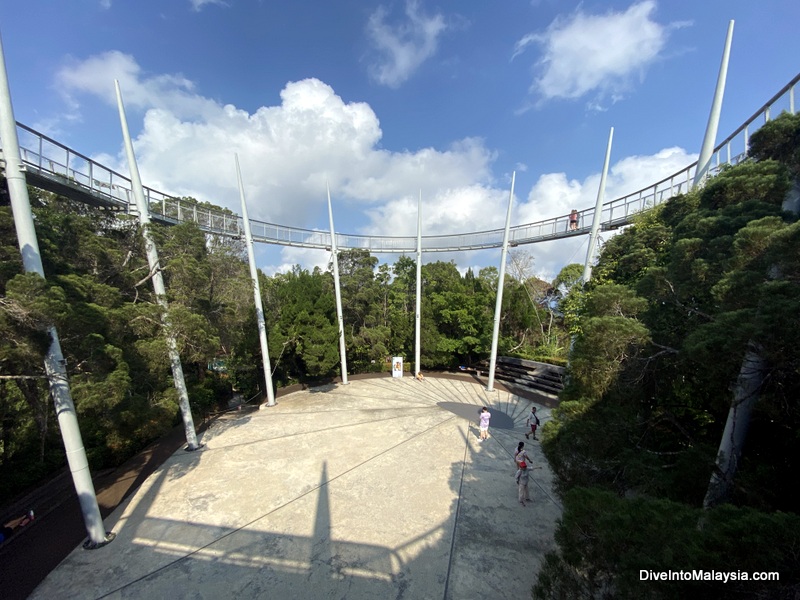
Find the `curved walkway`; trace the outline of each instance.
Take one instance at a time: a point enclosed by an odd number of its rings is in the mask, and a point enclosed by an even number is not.
[[[29,184],[90,204],[137,214],[132,204],[132,185],[130,179],[21,123],[17,123],[21,154]],[[228,210],[216,209],[186,202],[145,186],[144,191],[152,211],[151,218],[167,224],[193,222],[206,232],[239,238],[243,235],[244,227],[242,217]],[[696,162],[676,173],[643,189],[602,204],[601,225],[603,229],[614,229],[630,223],[634,216],[690,189],[696,172]],[[784,109],[795,115],[795,89],[800,79],[798,74],[734,132],[715,148],[710,160],[710,173],[716,172],[724,165],[735,165],[747,157],[749,135]],[[565,215],[512,227],[510,231],[509,244],[516,245],[587,234],[597,208],[593,206],[579,211],[579,229],[574,231],[569,229],[569,216]],[[330,232],[319,231],[262,222],[251,219],[249,223],[254,241],[297,247],[328,249],[332,246]],[[426,252],[445,252],[497,248],[503,245],[503,229],[462,234],[423,236],[422,250]],[[414,253],[417,249],[415,236],[388,237],[336,233],[338,249],[363,249],[373,253]]]
[[[528,598],[545,552],[553,547],[553,531],[561,510],[551,486],[552,478],[537,441],[526,443],[536,466],[530,487],[533,503],[523,508],[517,503],[512,454],[523,433],[531,401],[505,391],[488,392],[471,378],[427,378],[424,382],[386,377],[309,389],[284,396],[274,408],[233,413],[215,422],[202,436],[204,448],[191,454],[178,449],[104,524],[118,535],[113,543],[96,551],[74,550],[34,592],[30,598],[236,597],[379,598]],[[494,413],[490,440],[479,444],[474,417],[484,404]],[[537,403],[545,421],[550,409]]]

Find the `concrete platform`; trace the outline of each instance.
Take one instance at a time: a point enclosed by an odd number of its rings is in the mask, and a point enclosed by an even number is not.
[[[76,549],[37,588],[30,598],[170,598],[214,599],[221,598],[406,598],[411,599],[528,598],[544,554],[553,547],[553,534],[561,509],[551,488],[552,476],[537,442],[524,440],[525,420],[532,402],[504,391],[489,392],[473,380],[384,378],[310,389],[284,396],[274,408],[234,413],[216,422],[201,438],[204,448],[195,452],[178,451],[104,522],[118,537],[109,545],[97,550]],[[532,503],[523,508],[518,502],[512,457],[518,441],[523,441],[534,462],[530,487]],[[476,424],[479,407],[486,405],[493,414],[489,440],[480,444]],[[547,422],[551,409],[538,404],[541,421]]]

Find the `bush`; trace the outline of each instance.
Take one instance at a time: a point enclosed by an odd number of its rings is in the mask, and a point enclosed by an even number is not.
[[[655,599],[756,597],[761,598],[796,598],[800,591],[800,516],[783,513],[766,514],[752,509],[724,506],[706,511],[666,500],[646,498],[624,499],[612,493],[590,488],[574,488],[564,497],[564,513],[556,533],[559,550],[548,553],[538,581],[533,590],[533,597],[538,599],[651,598]],[[657,572],[689,572],[698,570],[733,574],[739,577],[756,572],[779,572],[781,581],[683,581],[679,579],[670,581],[640,580],[641,570]]]

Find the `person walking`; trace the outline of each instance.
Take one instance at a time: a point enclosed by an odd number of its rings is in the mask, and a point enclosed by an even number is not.
[[[479,423],[480,437],[479,441],[483,441],[487,439],[488,435],[489,423],[491,418],[491,414],[485,406],[483,406],[479,415]]]
[[[528,485],[529,479],[529,471],[527,467],[527,463],[524,461],[519,462],[519,468],[515,477],[518,487],[518,498],[519,502],[523,507],[526,506],[526,502],[530,502]]]
[[[525,465],[530,465],[531,463],[530,457],[524,449],[524,442],[520,441],[516,450],[514,453],[515,475],[520,466],[521,461],[527,464]]]
[[[536,433],[537,429],[540,424],[540,420],[536,414],[537,410],[536,406],[532,406],[531,411],[527,418],[526,423],[530,428],[530,432],[525,434],[526,439],[530,439],[528,434],[532,435],[533,439],[537,441]]]
[[[569,215],[569,230],[573,231],[577,230],[578,226],[578,211],[573,208]]]

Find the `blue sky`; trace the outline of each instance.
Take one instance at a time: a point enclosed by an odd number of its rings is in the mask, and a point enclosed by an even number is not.
[[[177,195],[190,195],[239,210],[233,154],[239,153],[250,217],[294,226],[327,229],[325,181],[330,181],[337,232],[383,235],[416,235],[416,199],[422,191],[424,235],[484,230],[503,227],[512,171],[516,171],[513,226],[593,206],[610,126],[615,128],[606,200],[634,191],[696,160],[706,125],[729,19],[736,20],[719,139],[726,137],[800,70],[800,4],[795,0],[664,0],[618,1],[528,0],[485,1],[363,0],[274,2],[254,0],[73,0],[69,2],[27,0],[0,4],[0,23],[16,119],[126,174],[113,80],[119,78],[144,185]],[[539,275],[551,280],[564,264],[584,261],[587,241],[583,238],[527,246]],[[261,268],[269,274],[297,263],[309,268],[329,262],[321,251],[261,246],[256,250]],[[425,260],[455,259],[461,269],[498,264],[499,250],[447,255],[429,254]],[[380,256],[391,263],[397,255]]]

